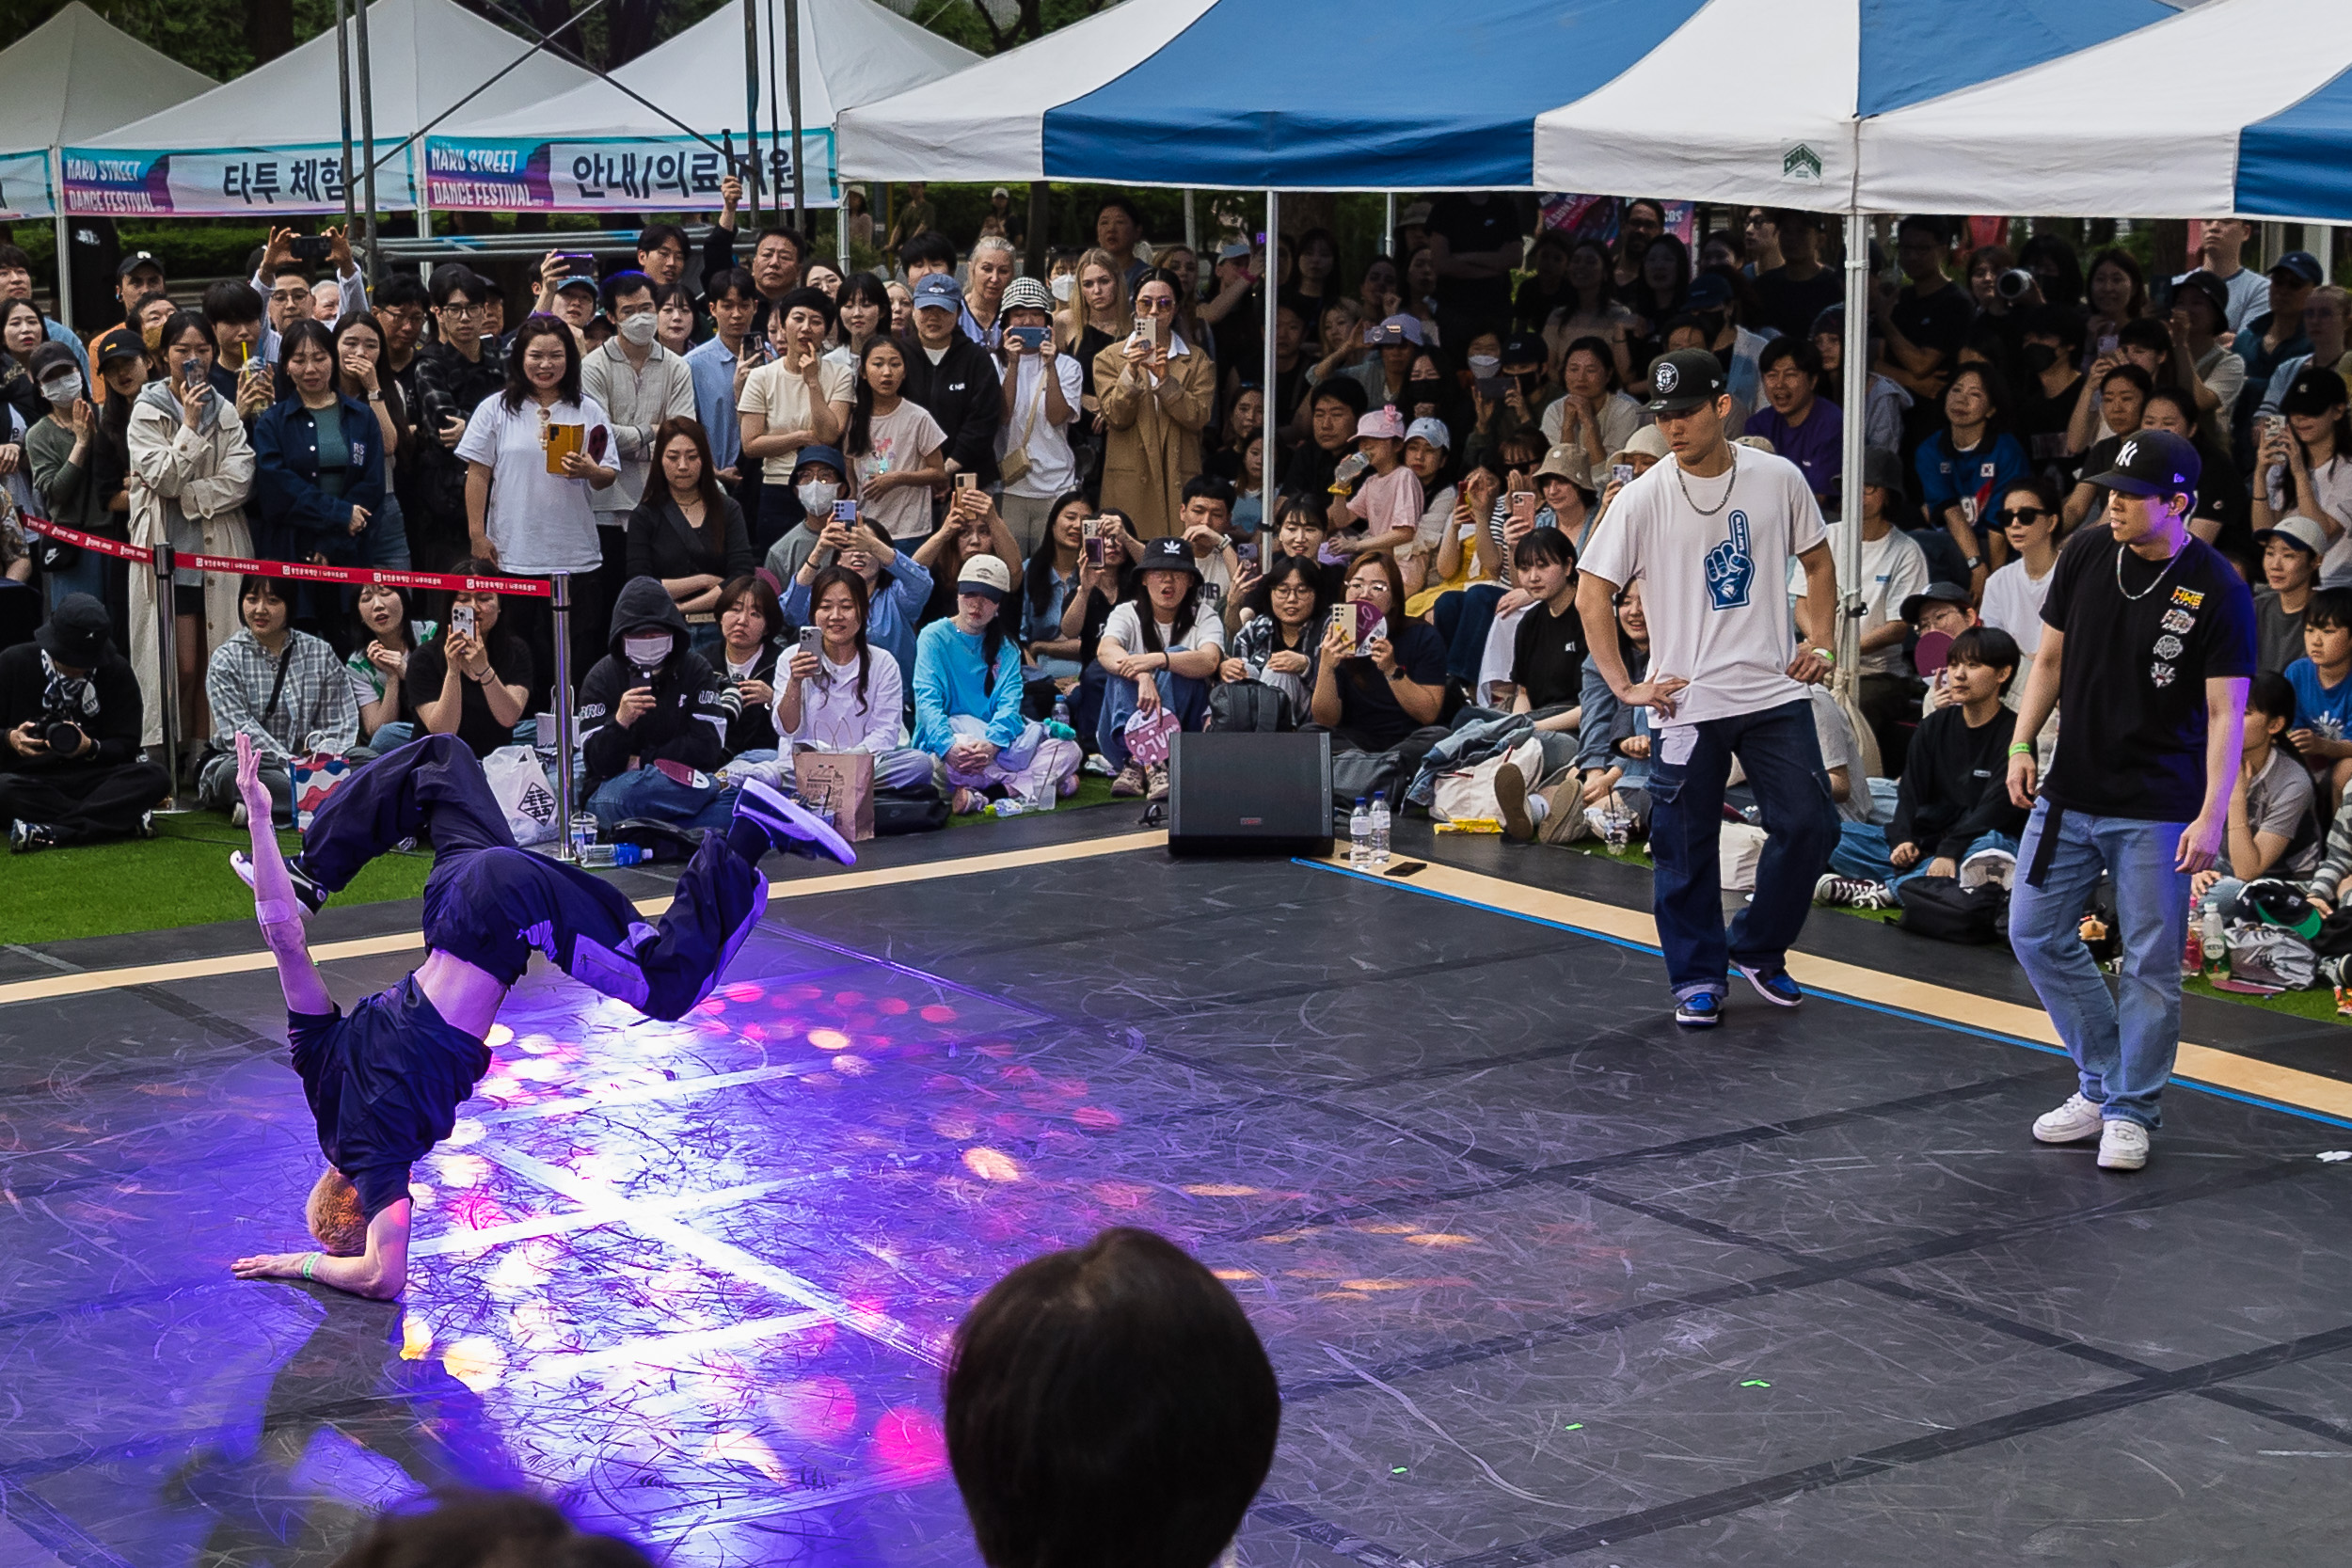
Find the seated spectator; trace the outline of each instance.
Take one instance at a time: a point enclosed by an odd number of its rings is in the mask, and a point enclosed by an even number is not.
[[[1611,453],[1608,479],[1594,512],[1594,522],[1597,521],[1628,483],[1647,471],[1670,453],[1663,433],[1653,423],[1640,427],[1620,449]],[[1627,475],[1622,480],[1616,476],[1622,471]]]
[[[1897,453],[1904,444],[1904,425],[1915,402],[1911,391],[1891,377],[1874,370],[1868,371],[1865,404],[1865,447]],[[1820,364],[1820,388],[1843,391],[1844,309],[1841,304],[1823,310],[1815,319],[1808,335]],[[2062,410],[2057,420],[2061,449],[2065,418]]]
[[[1619,449],[1650,419],[1640,404],[1624,392],[1611,344],[1599,337],[1581,337],[1569,343],[1561,362],[1562,395],[1544,409],[1539,424],[1547,442],[1573,448],[1577,468],[1571,476],[1586,488],[1597,491],[1606,478],[1610,454]]]
[[[915,745],[945,763],[953,813],[963,815],[984,809],[989,791],[1028,799],[1074,792],[1081,753],[1076,743],[1047,737],[1041,726],[1023,719],[1023,685],[1018,649],[999,617],[1003,602],[1010,594],[1011,573],[996,555],[975,555],[962,565],[956,615],[926,626],[918,637],[914,679]]]
[[[811,553],[818,548],[826,525],[834,519],[836,505],[850,494],[843,485],[850,465],[837,448],[814,444],[802,448],[790,480],[802,515],[800,521],[770,546],[763,563],[778,583],[789,583]]]
[[[1508,612],[1504,608],[1509,587],[1508,565],[1520,541],[1538,527],[1557,526],[1554,515],[1532,487],[1549,483],[1573,494],[1572,487],[1556,474],[1537,480],[1514,467],[1508,494],[1492,505],[1484,517],[1486,539],[1471,541],[1475,548],[1492,547],[1492,554],[1482,565],[1481,578],[1468,583],[1461,592],[1443,594],[1433,603],[1428,618],[1447,650],[1446,673],[1470,688],[1477,681],[1486,643],[1497,623],[1525,608],[1525,598],[1513,599]],[[1482,483],[1478,494],[1486,497],[1491,491]]]
[[[913,666],[920,618],[933,590],[933,578],[927,568],[896,546],[884,529],[862,515],[856,522],[831,521],[820,535],[818,547],[803,560],[780,599],[786,623],[802,626],[810,624],[810,594],[817,573],[828,565],[840,564],[858,574],[867,588],[866,626],[868,641],[889,650],[903,671]]]
[[[1384,618],[1372,638],[1358,642],[1353,620],[1333,616],[1320,648],[1311,703],[1311,722],[1332,733],[1334,749],[1396,753],[1407,778],[1445,732],[1440,721],[1445,698],[1446,646],[1430,626],[1404,617],[1401,578],[1392,558],[1383,553],[1359,557],[1346,570],[1345,602],[1371,604]]]
[[[1045,540],[1053,500],[1077,483],[1078,469],[1069,438],[1085,393],[1085,367],[1057,348],[1052,327],[1055,300],[1044,285],[1032,278],[1015,278],[1005,287],[1002,304],[1002,414],[995,439],[997,466],[1004,479],[1001,507],[1020,550],[1032,555]]]
[[[1004,562],[1009,574],[1018,575],[1024,567],[1016,542],[986,492],[976,487],[958,487],[935,531],[914,551],[913,559],[931,575],[934,591],[921,613],[922,625],[954,615],[956,594],[950,589],[960,580],[961,563],[978,555],[993,555]],[[1017,626],[1016,618],[1009,618],[1008,626]]]
[[[1415,542],[1424,502],[1418,476],[1402,462],[1406,426],[1394,407],[1384,407],[1365,414],[1357,421],[1356,445],[1365,469],[1350,496],[1332,496],[1327,513],[1333,531],[1327,547],[1341,555],[1393,550]]]
[[[248,575],[238,581],[237,594],[244,626],[210,657],[206,678],[215,748],[199,770],[198,802],[212,809],[230,809],[236,825],[245,825],[245,808],[237,794],[234,743],[239,734],[248,736],[262,760],[262,777],[273,799],[276,817],[284,824],[293,818],[292,767],[295,759],[315,754],[358,758],[373,756],[359,744],[358,706],[349,678],[330,646],[319,638],[292,629],[291,587],[275,578]]]
[[[932,531],[934,487],[945,486],[948,478],[944,451],[947,435],[927,408],[901,393],[907,378],[908,350],[898,340],[879,335],[868,341],[862,354],[842,450],[850,464],[861,517],[871,517],[892,539],[919,539]],[[977,354],[979,350],[958,333],[957,340]]]
[[[770,710],[780,750],[872,753],[875,758],[875,788],[927,800],[937,797],[936,762],[931,753],[901,744],[904,689],[900,667],[887,650],[868,642],[866,636],[866,579],[842,566],[832,566],[817,574],[811,624],[820,635],[816,648],[802,644],[790,652]]]
[[[1537,731],[1571,737],[1561,767],[1572,756],[1572,739],[1579,727],[1584,657],[1582,626],[1576,610],[1576,550],[1566,534],[1555,527],[1535,528],[1518,543],[1513,556],[1515,584],[1532,602],[1517,626],[1511,680],[1515,689],[1513,713],[1535,715]]]
[[[418,733],[454,734],[480,758],[507,744],[536,739],[535,721],[521,734],[537,673],[530,644],[502,625],[502,596],[491,589],[473,589],[453,593],[444,619],[407,660],[404,683],[407,705]],[[469,559],[452,568],[455,575],[491,575],[493,568],[480,559]]]
[[[1971,362],[1957,368],[1942,401],[1948,424],[1921,444],[1915,460],[1922,499],[1931,523],[1947,529],[1962,554],[1972,591],[1980,591],[1990,568],[2006,560],[2007,545],[1993,532],[1991,518],[1998,499],[2029,472],[2022,446],[2000,428],[2008,411],[2009,390],[1992,366]]]
[[[2296,752],[2311,767],[2314,776],[2328,779],[2330,816],[2341,806],[2345,782],[2352,777],[2352,587],[2321,589],[2311,596],[2304,616],[2305,657],[2291,663],[2283,673],[2296,694],[2296,714],[2288,737]]]
[[[1498,771],[1496,789],[1505,834],[1524,842],[1565,843],[1619,829],[1622,840],[1645,835],[1650,813],[1647,784],[1652,737],[1649,708],[1620,705],[1595,663],[1586,658],[1581,671],[1579,714],[1570,761],[1558,765],[1558,742],[1540,739],[1546,773],[1533,780],[1513,761]],[[1614,597],[1620,654],[1631,681],[1647,678],[1649,638],[1642,609],[1642,585],[1638,579],[1621,589]]]
[[[1323,569],[1309,556],[1277,555],[1270,570],[1254,583],[1244,599],[1250,615],[1233,638],[1230,654],[1223,660],[1218,673],[1225,682],[1255,681],[1279,690],[1290,699],[1295,719],[1307,716],[1328,602],[1324,596]]]
[[[1050,681],[1063,688],[1078,679],[1089,656],[1078,638],[1063,629],[1063,613],[1081,594],[1081,573],[1088,556],[1084,527],[1093,513],[1083,492],[1070,491],[1055,499],[1048,515],[1045,539],[1030,555],[1022,572],[1020,638],[1025,656],[1027,681]]]
[[[2319,564],[2326,549],[2325,537],[2316,522],[2293,513],[2255,536],[2263,550],[2262,564],[2264,581],[2253,590],[2257,614],[2259,670],[2280,672],[2304,655],[2304,616],[2316,583]]]
[[[1216,474],[1202,473],[1187,481],[1183,490],[1183,503],[1177,517],[1177,532],[1189,547],[1203,582],[1203,595],[1207,612],[1230,624],[1239,609],[1237,594],[1244,567],[1233,522],[1233,487]]]
[[[1880,910],[1897,905],[1900,884],[1919,876],[1957,878],[1962,863],[1994,851],[2013,861],[2027,815],[2010,799],[2006,752],[2015,726],[2000,697],[2017,670],[2019,652],[2014,640],[1999,629],[1980,626],[1960,635],[1950,646],[1945,682],[1957,700],[1923,719],[1909,750],[1892,821],[1884,827],[1851,819],[1841,823],[1838,842],[1816,891],[1817,903]]]
[[[1343,597],[1346,558],[1329,547],[1329,524],[1322,498],[1285,491],[1277,496],[1275,506],[1274,544],[1276,555],[1288,555],[1316,562],[1320,579],[1321,596],[1327,605],[1335,604]]]
[[[1420,595],[1431,583],[1430,570],[1460,499],[1460,487],[1452,478],[1451,450],[1454,438],[1442,419],[1422,416],[1408,425],[1404,450],[1404,463],[1421,483],[1425,501],[1416,526],[1416,537],[1395,551],[1411,597]],[[1242,531],[1240,514],[1236,511],[1236,531]]]
[[[772,761],[781,748],[771,712],[777,697],[777,669],[786,653],[787,628],[774,589],[763,577],[747,573],[723,584],[715,603],[721,640],[705,657],[723,682],[733,687],[739,709],[728,727],[723,748],[727,758],[739,761]]]
[[[1164,272],[1144,277],[1135,295],[1139,331],[1101,350],[1094,362],[1094,380],[1106,433],[1100,495],[1104,505],[1120,509],[1136,520],[1136,533],[1146,539],[1172,533],[1184,483],[1201,471],[1200,435],[1209,420],[1216,372],[1203,344],[1196,349],[1172,329],[1178,283]]]
[[[1093,751],[1108,673],[1096,657],[1104,629],[1115,606],[1136,596],[1140,590],[1132,574],[1145,548],[1123,514],[1113,510],[1099,515],[1102,561],[1098,563],[1090,553],[1082,555],[1077,584],[1065,599],[1060,625],[1062,635],[1076,641],[1081,661],[1078,685],[1069,694],[1071,722],[1083,750]]]
[[[946,1387],[945,1436],[949,1459],[987,1568],[1097,1563],[1202,1568],[1223,1560],[1271,1464],[1281,1408],[1272,1366],[1241,1307],[1204,1266],[1164,1239],[1137,1229],[1111,1229],[1080,1248],[1035,1258],[996,1283],[959,1325]]]
[[[430,1512],[386,1512],[375,1518],[363,1541],[335,1560],[330,1568],[651,1568],[651,1560],[633,1546],[613,1536],[582,1534],[550,1503],[518,1495],[444,1491]]]
[[[650,443],[658,473],[645,483],[642,499],[628,519],[625,547],[628,578],[655,577],[678,604],[695,651],[707,653],[719,644],[718,600],[724,583],[749,575],[758,566],[739,505],[721,488],[706,435],[698,420],[674,417],[659,423]]]
[[[580,693],[580,745],[585,802],[605,832],[630,819],[648,819],[686,830],[724,829],[731,818],[735,791],[711,776],[722,761],[724,737],[737,710],[735,693],[690,646],[684,616],[658,579],[641,576],[627,582],[616,600],[611,627],[611,653],[590,671]]]
[[[1095,655],[1106,672],[1105,697],[1095,736],[1104,755],[1118,770],[1110,786],[1113,796],[1165,799],[1168,787],[1165,763],[1140,767],[1129,756],[1124,729],[1135,714],[1173,713],[1184,731],[1200,731],[1207,717],[1208,685],[1223,660],[1223,633],[1220,619],[1207,607],[1200,570],[1190,546],[1182,539],[1149,540],[1136,570],[1143,593],[1112,610]]]
[[[1765,343],[1758,355],[1761,391],[1768,405],[1749,417],[1743,433],[1772,441],[1773,451],[1798,465],[1817,500],[1827,506],[1841,490],[1843,416],[1836,404],[1820,396],[1821,369],[1818,353],[1804,339],[1782,337]]]
[[[0,650],[0,815],[14,852],[153,835],[150,813],[171,795],[171,782],[162,768],[140,759],[141,697],[135,677],[113,643],[111,623],[98,598],[76,593],[62,599],[31,641]]]
[[[388,584],[369,583],[357,590],[349,636],[353,649],[344,663],[359,712],[359,730],[362,741],[380,753],[414,739],[419,731],[405,695],[405,675],[409,660],[437,631],[437,622],[414,620],[406,590]]]
[[[1980,613],[1981,624],[2007,632],[2017,643],[2022,660],[2029,661],[2038,650],[2042,624],[2042,611],[2058,555],[2056,538],[2061,509],[2055,485],[2037,475],[2013,485],[2002,496],[1993,520],[2001,531],[2012,559],[1991,574],[1983,590]]]
[[[2137,365],[2118,361],[2104,372],[2086,377],[2082,395],[2086,400],[2097,391],[2103,436],[2086,450],[2078,449],[2077,473],[2084,475],[2106,473],[2113,467],[2115,455],[2124,439],[2140,428],[2148,397],[2154,388],[2152,379]],[[2106,504],[2106,490],[2084,480],[2076,480],[2063,505],[2067,533]]]
[[[254,420],[251,435],[255,477],[256,548],[270,559],[341,564],[375,565],[363,546],[372,520],[384,502],[387,477],[386,451],[378,421],[367,404],[339,391],[337,354],[331,332],[320,322],[304,317],[284,328],[281,367],[293,391]]]
[[[1916,717],[1919,685],[1904,649],[1911,631],[1899,610],[1907,599],[1928,588],[1931,575],[1925,556],[1914,536],[1894,525],[1894,509],[1904,505],[1901,462],[1893,451],[1871,448],[1865,450],[1859,582],[1840,583],[1841,593],[1859,593],[1863,609],[1855,701],[1878,743],[1884,768],[1899,772],[1901,743],[1897,728]],[[1831,555],[1842,574],[1851,549],[1841,535],[1847,525],[1839,518],[1830,523]]]
[[[2298,515],[2316,524],[2328,541],[2320,570],[2324,585],[2352,578],[2352,419],[2344,381],[2330,370],[2313,369],[2301,373],[2282,397],[2280,416],[2262,428],[2251,502],[2253,529],[2258,532],[2269,531],[2282,517]]]
[[[2192,899],[2227,907],[2248,881],[2272,876],[2300,883],[2312,876],[2320,860],[2321,832],[2311,774],[2287,737],[2297,700],[2292,686],[2278,673],[2265,669],[2249,682],[2240,768],[2241,788],[2233,793],[2228,815],[2224,855],[2219,863],[2191,878]]]

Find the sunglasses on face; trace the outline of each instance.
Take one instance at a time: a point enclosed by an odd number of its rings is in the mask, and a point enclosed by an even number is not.
[[[2002,509],[1994,515],[1996,521],[2004,528],[2015,525],[2031,525],[2044,518],[2056,518],[2061,515],[2049,510],[2032,507]]]

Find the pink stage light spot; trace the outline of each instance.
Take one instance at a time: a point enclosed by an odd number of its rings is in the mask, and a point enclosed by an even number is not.
[[[1114,1109],[1098,1106],[1080,1106],[1071,1113],[1073,1119],[1082,1126],[1098,1131],[1114,1129],[1123,1124],[1123,1117]]]
[[[1009,1156],[998,1150],[983,1146],[975,1146],[964,1150],[963,1164],[973,1174],[992,1182],[1009,1183],[1020,1180],[1023,1174],[1017,1163]]]
[[[834,1006],[846,1008],[859,1005],[865,1000],[864,993],[856,990],[844,990],[834,992],[832,999]]]
[[[872,1441],[873,1455],[880,1466],[902,1478],[936,1474],[946,1468],[946,1460],[944,1434],[937,1419],[922,1410],[901,1406],[887,1411],[876,1424]]]
[[[738,982],[720,987],[718,994],[732,1002],[750,1003],[761,1000],[765,993],[760,986],[748,982]]]
[[[837,1377],[822,1376],[787,1382],[769,1395],[764,1402],[768,1414],[785,1433],[809,1441],[829,1442],[839,1438],[854,1426],[859,1409],[856,1395],[847,1383]]]
[[[886,998],[878,1003],[878,1010],[883,1015],[896,1017],[903,1015],[911,1009],[911,1004],[901,998]]]
[[[925,1021],[935,1023],[953,1022],[959,1015],[953,1006],[944,1004],[933,1004],[923,1006],[918,1016]]]
[[[1041,1082],[1041,1076],[1035,1069],[1025,1064],[1016,1063],[1008,1066],[1001,1070],[1001,1077],[1007,1085],[1014,1086],[1026,1086]]]
[[[850,1036],[840,1031],[830,1029],[810,1030],[807,1037],[809,1044],[818,1049],[830,1052],[838,1052],[848,1050],[852,1042]]]

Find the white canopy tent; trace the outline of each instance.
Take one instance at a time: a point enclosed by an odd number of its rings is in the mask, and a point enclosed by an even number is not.
[[[604,79],[593,78],[561,96],[519,109],[470,107],[427,138],[432,205],[564,211],[704,210],[716,205],[723,133],[739,158],[753,152],[744,132],[767,147],[735,85],[745,78],[742,11],[729,5]],[[921,87],[976,63],[979,57],[870,0],[787,0],[798,6],[803,182],[811,206],[832,206],[839,200],[833,149],[834,120],[846,108]],[[760,117],[771,128],[786,124],[782,50],[771,46],[758,62]],[[760,6],[761,24],[781,32],[781,4]],[[776,167],[767,188],[788,193],[791,182],[787,165]]]
[[[344,130],[336,37],[330,30],[231,82],[168,110],[64,148],[66,210],[78,213],[246,216],[340,212],[344,205],[340,168]],[[413,208],[413,148],[387,153],[505,71],[469,105],[492,113],[517,110],[567,91],[592,76],[449,0],[377,0],[368,8],[379,206],[389,211]],[[356,41],[350,64],[355,94],[360,78]]]
[[[196,97],[216,86],[211,79],[118,30],[80,0],[73,0],[0,54],[0,78],[9,88],[0,99],[0,218],[50,216],[56,206],[47,168],[55,148],[100,135]]]

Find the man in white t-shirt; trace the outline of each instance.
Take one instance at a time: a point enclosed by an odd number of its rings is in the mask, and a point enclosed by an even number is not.
[[[1658,737],[1651,776],[1654,910],[1681,1026],[1699,1029],[1719,1023],[1727,967],[1736,967],[1768,1003],[1793,1008],[1804,996],[1786,969],[1786,950],[1801,930],[1838,828],[1805,689],[1827,678],[1836,582],[1823,522],[1803,473],[1788,460],[1730,445],[1725,427],[1733,407],[1723,365],[1703,349],[1667,354],[1653,367],[1651,409],[1673,454],[1627,486],[1597,526],[1581,563],[1579,600],[1592,662],[1621,703],[1652,708]],[[1724,790],[1736,755],[1756,793],[1767,836],[1752,903],[1724,928],[1718,857]],[[1613,600],[1621,586],[1640,578],[1651,642],[1648,680],[1631,681],[1620,656]],[[1797,645],[1782,584],[1791,557],[1803,562],[1806,589],[1796,617],[1818,645]]]
[[[2228,293],[2227,329],[2233,333],[2242,330],[2248,322],[2269,308],[2269,283],[2266,276],[2243,267],[2240,254],[2252,233],[2252,225],[2237,218],[2205,219],[2199,245],[2200,270],[2213,275]],[[2185,273],[2173,280],[2176,285],[2187,279]]]

